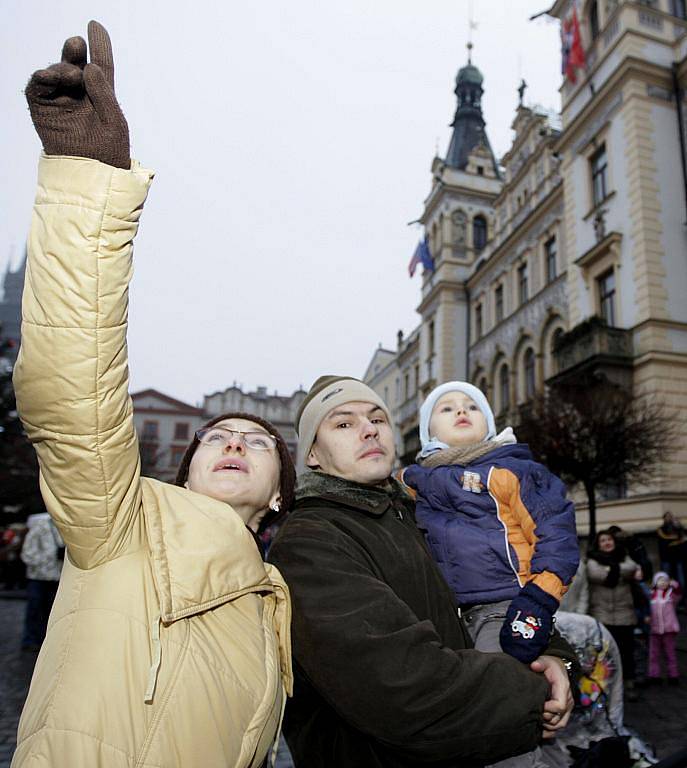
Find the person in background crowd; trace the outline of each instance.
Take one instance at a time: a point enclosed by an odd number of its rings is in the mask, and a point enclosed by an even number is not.
[[[631,532],[624,529],[617,525],[611,525],[608,529],[615,537],[617,542],[624,547],[627,553],[634,562],[641,567],[644,579],[650,584],[653,574],[653,567],[645,546],[639,537]]]
[[[643,575],[641,569],[627,554],[624,548],[617,542],[613,533],[608,530],[601,530],[597,535],[588,556],[587,570],[590,592],[589,614],[604,624],[614,637],[620,651],[626,694],[629,700],[636,700],[634,650],[634,629],[637,624],[631,587],[632,581],[641,581]]]
[[[23,589],[26,583],[25,566],[21,559],[20,554],[26,532],[26,526],[22,523],[13,523],[3,530],[0,539],[0,573],[4,588],[8,590]]]
[[[581,559],[578,568],[566,593],[562,598],[559,608],[559,612],[568,612],[580,614],[587,614],[589,610],[589,584],[587,576],[586,561]]]
[[[669,683],[678,684],[679,676],[675,645],[677,633],[680,629],[676,608],[681,596],[680,586],[678,582],[670,579],[668,573],[659,570],[654,576],[651,595],[651,609],[648,682],[658,682],[661,678],[661,656],[665,657]]]
[[[661,570],[668,573],[670,577],[679,582],[684,597],[686,592],[685,575],[685,560],[687,560],[687,533],[680,521],[670,511],[666,511],[663,517],[663,523],[656,531],[658,539],[660,564]]]
[[[45,637],[49,616],[57,590],[64,559],[64,542],[47,512],[30,515],[27,520],[28,531],[21,552],[21,558],[27,567],[27,601],[24,628],[21,646],[23,650],[38,651]]]
[[[630,582],[636,619],[636,625],[641,632],[640,642],[643,652],[636,654],[636,678],[638,686],[643,684],[645,679],[649,645],[649,630],[651,586],[650,586],[654,568],[643,543],[638,536],[616,525],[611,525],[608,529],[615,537],[620,546],[623,547],[632,560],[642,569],[642,580],[634,580]]]

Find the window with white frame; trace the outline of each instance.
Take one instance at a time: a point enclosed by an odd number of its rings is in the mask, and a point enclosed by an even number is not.
[[[473,218],[473,247],[476,252],[483,250],[487,243],[487,221],[483,216],[478,215]]]
[[[531,347],[527,349],[523,358],[524,386],[524,393],[525,399],[530,400],[534,397],[535,393],[536,385],[535,356],[534,350]]]
[[[504,363],[500,367],[498,375],[499,395],[499,400],[500,412],[503,413],[509,409],[510,405],[509,374],[508,366]]]
[[[529,297],[529,276],[528,263],[524,262],[517,268],[518,284],[518,293],[519,303],[523,304],[527,302]]]
[[[597,278],[597,283],[600,315],[609,326],[614,326],[616,313],[615,308],[615,295],[616,291],[615,278],[615,273],[612,268]]]
[[[594,0],[590,3],[589,10],[589,18],[590,32],[592,41],[598,37],[600,29],[599,22],[599,15],[598,2]]]
[[[497,323],[501,322],[504,318],[504,296],[503,283],[496,286],[494,293],[495,305],[495,322]]]
[[[592,187],[592,198],[594,206],[599,205],[606,197],[608,192],[607,183],[607,162],[606,147],[604,142],[593,154],[590,159],[590,163]]]
[[[546,278],[548,284],[557,278],[557,244],[556,237],[553,236],[544,243]]]

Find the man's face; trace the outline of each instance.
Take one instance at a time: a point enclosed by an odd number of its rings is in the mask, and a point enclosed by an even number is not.
[[[389,478],[394,463],[395,451],[392,429],[384,412],[379,406],[364,402],[351,402],[337,406],[328,413],[319,426],[316,437],[307,459],[307,466],[314,468],[318,467],[325,473],[363,484],[381,484]]]

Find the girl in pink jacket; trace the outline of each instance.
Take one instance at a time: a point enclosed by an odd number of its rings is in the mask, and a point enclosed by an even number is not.
[[[676,636],[680,629],[676,608],[681,596],[680,589],[678,582],[670,580],[669,574],[659,570],[654,576],[652,584],[649,655],[649,668],[648,677],[650,681],[659,679],[661,670],[661,655],[665,653],[669,682],[673,684],[678,684],[679,674],[675,646]]]

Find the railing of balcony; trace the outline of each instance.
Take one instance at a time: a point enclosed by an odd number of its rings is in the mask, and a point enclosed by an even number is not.
[[[599,318],[592,318],[563,336],[554,351],[555,360],[558,373],[562,373],[595,357],[604,356],[617,359],[629,359],[633,356],[632,336],[629,330],[606,326]]]

